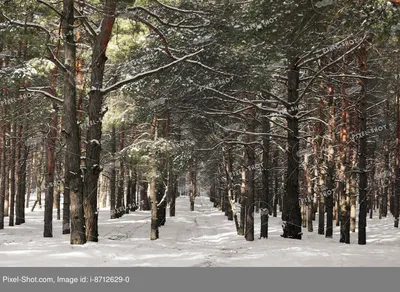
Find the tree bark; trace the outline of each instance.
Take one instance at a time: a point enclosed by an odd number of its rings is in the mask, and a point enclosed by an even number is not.
[[[158,206],[156,188],[157,167],[156,164],[156,155],[155,151],[151,151],[154,153],[150,153],[150,165],[149,188],[151,207],[151,228],[150,239],[155,240],[159,238],[159,227],[157,213]],[[156,141],[157,123],[157,117],[155,112],[151,123],[150,134],[150,140]]]
[[[113,160],[111,164],[110,185],[110,217],[111,219],[115,219],[117,218],[116,199],[116,171],[115,164],[116,144],[116,130],[115,125],[112,125],[111,136],[111,154],[113,158],[112,157]]]
[[[11,147],[10,162],[11,166],[10,171],[11,169],[10,184],[10,205],[9,222],[9,226],[14,226],[15,208],[15,191],[16,179],[15,175],[16,167],[16,154],[17,126],[15,122],[12,125],[12,130]]]
[[[297,105],[299,94],[299,68],[296,67],[295,60],[291,60],[288,70],[288,102],[296,109],[287,108],[287,112],[291,114],[291,116],[287,118],[288,136],[287,168],[287,174],[285,190],[285,195],[283,198],[283,207],[282,220],[284,221],[283,228],[283,238],[302,239],[301,215],[299,203],[299,162],[295,158],[299,150],[299,122],[296,116],[298,112]]]
[[[6,177],[8,173],[7,164],[7,125],[5,121],[3,121],[3,124],[0,124],[2,131],[0,136],[1,150],[0,155],[1,153],[0,162],[1,160],[0,167],[1,165],[0,174],[0,229],[4,229],[5,202],[6,186]],[[7,112],[7,105],[3,106],[2,113],[4,117],[6,116]]]
[[[359,211],[358,234],[358,245],[366,245],[366,227],[367,223],[366,216],[366,201],[367,193],[368,175],[366,170],[367,164],[367,138],[363,135],[360,140],[359,167],[360,172],[359,185]],[[360,117],[360,133],[365,132],[367,129],[367,85],[367,79],[362,79],[360,83],[362,88],[361,90],[359,115]],[[367,74],[367,50],[365,45],[363,45],[360,50],[360,65],[363,76]]]
[[[263,137],[263,145],[262,168],[262,196],[261,207],[261,223],[260,238],[268,238],[268,220],[272,207],[269,203],[270,201],[269,178],[269,170],[270,164],[269,159],[270,145],[270,141],[269,136],[265,135]],[[270,121],[263,117],[262,124],[262,133],[270,133]]]
[[[246,172],[246,182],[245,180],[246,185],[245,189],[246,193],[246,212],[245,233],[245,237],[246,241],[254,241],[254,211],[255,199],[254,201],[255,196],[254,191],[255,193],[254,182],[254,170],[253,166],[255,165],[255,152],[254,148],[250,144],[255,140],[253,134],[246,134],[246,142],[249,144],[245,146],[246,162],[247,169]],[[255,123],[253,119],[248,126],[247,131],[253,133],[255,129]]]
[[[46,193],[45,202],[44,225],[44,237],[53,237],[53,228],[52,224],[53,220],[54,188],[55,155],[55,151],[57,134],[58,112],[58,107],[54,104],[53,105],[54,110],[51,114],[50,121],[50,127],[49,136],[47,140],[46,155],[47,168],[46,181]]]
[[[102,108],[103,104],[103,83],[105,64],[107,60],[106,53],[107,47],[110,40],[113,26],[116,14],[116,0],[106,0],[104,3],[104,15],[100,26],[100,30],[95,39],[92,54],[92,58],[91,67],[92,71],[91,78],[91,90],[89,93],[89,102],[88,106],[89,124],[86,137],[87,141],[86,150],[86,164],[87,168],[85,174],[84,194],[85,202],[86,235],[88,241],[98,241],[98,219],[97,206],[98,180],[101,169],[100,164],[102,125],[101,121],[105,113]]]
[[[64,40],[64,53],[65,57],[64,66],[67,70],[65,75],[64,92],[64,128],[66,145],[65,164],[65,189],[68,191],[64,193],[64,211],[70,210],[70,244],[84,244],[86,241],[83,208],[82,183],[80,164],[80,141],[79,128],[77,123],[75,66],[76,60],[76,49],[74,29],[74,0],[64,0],[62,29]],[[63,220],[63,233],[67,232],[69,226],[67,220]],[[66,213],[64,218],[67,219],[68,212],[64,212]]]
[[[333,87],[329,87],[329,100],[328,105],[329,109],[328,134],[330,138],[328,142],[328,146],[327,172],[327,190],[330,190],[326,197],[326,204],[327,220],[325,238],[332,238],[333,234],[333,213],[335,181],[334,182],[335,168],[335,159],[334,161],[335,153],[335,149],[334,147],[336,139],[335,130],[335,111],[334,96],[333,98],[334,91]]]

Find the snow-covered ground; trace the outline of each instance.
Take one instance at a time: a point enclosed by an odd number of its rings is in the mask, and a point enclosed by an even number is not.
[[[214,266],[400,266],[400,230],[393,227],[393,218],[368,220],[367,235],[368,241],[366,246],[357,245],[357,233],[351,233],[351,245],[339,243],[339,228],[335,226],[334,239],[328,239],[314,232],[310,233],[303,229],[303,241],[280,238],[282,219],[270,217],[269,239],[258,239],[260,226],[258,213],[256,215],[256,241],[247,243],[244,238],[236,235],[234,221],[228,221],[224,215],[212,206],[207,197],[196,197],[195,212],[189,212],[189,200],[186,196],[177,199],[176,218],[167,217],[166,225],[160,228],[160,239],[155,241],[149,240],[150,222],[150,211],[135,211],[118,219],[110,220],[108,210],[101,210],[99,220],[100,241],[96,243],[89,243],[82,246],[70,246],[69,235],[61,235],[61,222],[54,219],[54,238],[43,238],[43,211],[33,211],[26,209],[26,223],[20,226],[8,227],[8,218],[5,230],[0,230],[0,266],[176,266],[199,266],[203,267]]]

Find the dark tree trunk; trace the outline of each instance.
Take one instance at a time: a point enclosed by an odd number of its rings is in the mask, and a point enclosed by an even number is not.
[[[6,177],[8,172],[7,165],[7,125],[5,121],[2,122],[5,124],[0,124],[1,128],[1,133],[0,137],[1,141],[0,140],[1,145],[0,158],[0,168],[1,166],[0,173],[0,229],[4,229],[5,198],[6,190]],[[7,106],[5,105],[2,110],[2,114],[5,118],[7,111]]]
[[[122,217],[125,212],[123,211],[125,210],[123,201],[124,195],[124,182],[125,170],[123,161],[119,159],[119,169],[118,188],[116,202],[117,214],[117,218]],[[120,153],[123,150],[124,146],[124,130],[123,126],[121,126],[120,133],[120,142],[119,149]]]
[[[75,19],[74,16],[74,0],[64,0],[62,29],[64,40],[65,67],[67,71],[65,75],[64,92],[64,128],[66,145],[65,164],[65,189],[69,189],[64,196],[68,205],[63,210],[70,209],[71,235],[70,240],[71,244],[84,244],[86,241],[85,232],[83,207],[82,184],[80,164],[80,141],[79,128],[77,123],[76,102],[76,85],[75,74],[76,50],[74,28]],[[63,234],[68,229],[66,225],[68,223],[64,221]]]
[[[110,183],[110,218],[112,219],[116,219],[117,217],[116,202],[116,174],[115,163],[116,143],[116,130],[115,125],[112,126],[111,137],[111,154],[113,158],[113,161],[111,166]]]
[[[189,181],[190,185],[189,189],[190,207],[190,211],[194,211],[194,206],[196,193],[196,189],[195,176],[196,176],[194,163],[192,158],[189,163]],[[227,210],[226,209],[226,202],[224,199],[223,211]],[[223,193],[223,196],[225,196],[225,193]]]
[[[335,183],[334,179],[335,169],[335,159],[334,161],[335,154],[334,145],[336,140],[335,129],[335,107],[333,95],[333,87],[329,87],[329,112],[328,129],[328,133],[330,140],[328,143],[327,176],[327,192],[326,201],[327,221],[325,237],[328,238],[332,238],[333,234],[333,217],[334,195],[334,188]]]
[[[52,227],[53,217],[54,182],[55,160],[55,150],[57,134],[58,112],[58,107],[54,104],[53,106],[54,110],[51,114],[50,121],[51,128],[47,142],[46,153],[46,157],[47,171],[45,183],[46,185],[45,210],[44,217],[44,230],[43,237],[53,237],[53,225]]]
[[[245,167],[242,167],[241,174],[241,184],[240,203],[240,220],[239,224],[238,235],[244,235],[245,230],[246,218],[246,172]]]
[[[103,104],[103,90],[102,92],[105,65],[107,58],[105,54],[111,35],[116,13],[116,0],[106,0],[104,3],[104,15],[101,23],[99,32],[96,36],[93,47],[91,69],[92,69],[91,80],[91,90],[89,94],[88,112],[89,118],[89,126],[87,130],[86,161],[86,166],[84,190],[85,206],[86,232],[87,240],[98,242],[98,219],[97,206],[98,180],[101,170],[100,163],[102,128],[102,118],[105,113],[102,108]]]
[[[10,206],[10,175],[11,153],[10,148],[12,143],[11,134],[9,139],[8,137],[6,144],[8,157],[7,160],[6,174],[5,189],[4,208],[4,215],[5,217],[9,216]],[[10,135],[11,131],[11,125],[9,122],[6,125],[7,131]]]
[[[277,217],[277,210],[278,202],[280,201],[279,196],[280,198],[279,189],[279,179],[278,174],[279,176],[278,169],[278,159],[279,153],[277,148],[274,153],[274,160],[273,164],[274,174],[273,172],[274,180],[274,200],[273,213],[273,217]]]
[[[157,213],[158,206],[156,188],[157,167],[156,164],[156,155],[155,151],[150,154],[150,174],[149,178],[150,182],[150,186],[149,190],[150,192],[151,208],[151,228],[150,239],[155,240],[159,238],[159,227]],[[150,134],[150,140],[155,141],[156,137],[157,127],[157,117],[155,112],[151,123]]]
[[[299,161],[295,158],[299,149],[299,122],[296,116],[298,110],[296,109],[299,95],[298,91],[299,89],[299,70],[296,66],[294,61],[292,59],[288,72],[288,100],[289,104],[295,106],[293,111],[289,106],[286,111],[292,115],[287,118],[288,136],[287,170],[286,191],[283,200],[283,207],[282,220],[284,221],[283,228],[283,237],[285,238],[302,239],[301,216],[299,201]]]
[[[359,205],[358,244],[362,245],[366,245],[366,227],[367,223],[366,218],[366,204],[365,200],[367,195],[367,183],[368,175],[366,170],[367,164],[367,139],[364,135],[360,139],[359,167],[360,172],[359,185]],[[362,133],[367,130],[367,107],[366,103],[367,93],[367,80],[363,79],[361,82],[362,88],[360,100],[360,108],[359,112],[360,118],[360,132]],[[360,63],[361,70],[363,74],[367,74],[367,50],[364,44],[360,50]]]
[[[11,166],[10,187],[10,205],[9,222],[9,226],[14,226],[15,208],[15,187],[16,181],[15,174],[16,168],[15,170],[16,162],[16,147],[17,127],[15,121],[12,125],[12,130],[11,147],[10,162]]]
[[[272,208],[269,203],[270,202],[269,187],[269,159],[270,145],[269,136],[265,135],[263,137],[263,145],[262,168],[262,190],[261,213],[261,225],[260,238],[268,238],[268,220],[269,214]],[[264,134],[270,132],[270,121],[263,117],[262,124],[262,131]]]
[[[384,185],[382,199],[382,215],[383,217],[387,217],[388,209],[388,199],[389,193],[390,177],[388,174],[390,173],[389,158],[389,139],[386,139],[384,148],[385,172]],[[385,124],[387,129],[389,129],[389,121],[390,103],[388,98],[386,101],[385,120]]]
[[[16,165],[16,186],[15,207],[15,225],[21,225],[21,196],[25,194],[21,194],[21,178],[22,180],[21,166],[22,158],[21,160],[22,154],[22,136],[23,126],[18,124],[17,129],[17,143],[16,148],[17,146]]]
[[[136,169],[133,170],[133,175],[131,189],[131,211],[135,211],[138,209],[136,195],[137,191],[138,177]]]
[[[128,176],[126,192],[126,215],[127,213],[128,215],[132,208],[132,182],[133,184],[132,175],[132,171],[128,169]]]
[[[234,220],[237,233],[239,234],[239,224],[236,207],[235,204],[235,200],[233,194],[233,179],[232,175],[233,167],[233,161],[231,148],[228,146],[227,150],[223,149],[225,169],[225,173],[227,181],[227,194],[228,198],[227,199],[229,204],[228,219],[229,220]]]
[[[146,211],[150,210],[149,198],[148,197],[147,191],[148,187],[148,183],[144,181],[143,181],[141,182],[140,183],[139,189],[140,205],[140,210]]]
[[[253,134],[246,134],[246,141],[248,144],[245,149],[246,153],[246,164],[247,168],[246,175],[246,216],[245,237],[246,241],[254,241],[254,212],[255,196],[254,191],[255,193],[254,182],[254,171],[253,167],[255,164],[255,151],[251,143],[255,140]],[[253,133],[255,129],[255,125],[253,119],[248,126],[247,131]]]
[[[175,185],[177,179],[173,171],[172,159],[170,159],[169,162],[168,169],[169,167],[168,180],[168,193],[169,211],[169,215],[170,217],[174,217],[175,215],[176,207],[175,209],[176,199]]]

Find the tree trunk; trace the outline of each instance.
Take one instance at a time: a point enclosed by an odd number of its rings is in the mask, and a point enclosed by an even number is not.
[[[7,153],[8,154],[6,172],[5,194],[4,205],[4,215],[5,217],[9,216],[10,204],[10,174],[11,168],[10,170],[11,158],[11,152],[10,150],[12,141],[11,137],[13,136],[9,135],[11,136],[7,139],[6,145],[8,150]],[[7,130],[7,132],[11,134],[11,126],[10,122],[6,124]]]
[[[368,175],[366,170],[367,166],[367,138],[363,135],[360,140],[359,167],[360,172],[359,185],[359,212],[358,235],[358,245],[366,245],[366,227],[367,223],[366,216],[366,201],[367,193]],[[360,99],[360,110],[359,108],[360,131],[361,133],[367,131],[367,103],[367,80],[362,78],[361,83],[362,87]],[[363,76],[367,74],[367,50],[364,44],[360,49],[360,65]]]
[[[340,182],[339,186],[340,206],[340,242],[345,243],[350,243],[350,204],[349,206],[350,200],[349,194],[350,186],[350,182],[349,175],[350,171],[349,167],[350,157],[349,159],[350,150],[348,146],[349,138],[348,136],[350,128],[349,117],[349,102],[343,85],[342,90],[343,97],[342,104],[342,117],[340,133],[340,144],[339,148],[340,166],[340,172],[339,176]]]
[[[7,125],[5,121],[2,122],[5,124],[0,124],[1,130],[2,131],[0,137],[1,148],[0,155],[0,168],[1,166],[0,173],[0,229],[4,229],[4,223],[5,205],[6,183],[6,177],[8,172],[7,165]],[[8,106],[4,105],[2,110],[2,114],[5,118],[7,111],[7,107]]]
[[[111,138],[111,154],[113,158],[112,164],[111,164],[110,185],[110,217],[111,219],[115,219],[117,218],[116,199],[116,173],[115,164],[116,144],[116,130],[115,125],[112,125]]]
[[[195,176],[195,169],[193,160],[190,160],[189,165],[189,184],[190,182],[189,191],[190,207],[190,211],[194,211],[194,207],[196,191]],[[222,211],[225,211],[226,209],[226,202],[224,199],[224,203]],[[225,191],[223,196],[225,197]]]
[[[269,178],[269,169],[270,165],[269,160],[270,145],[270,141],[269,136],[265,135],[264,134],[263,138],[263,145],[262,168],[262,190],[261,213],[261,223],[260,238],[268,238],[268,219],[270,212],[272,208],[269,203],[270,201]],[[270,121],[263,117],[262,124],[262,133],[270,133]]]
[[[159,228],[157,215],[157,209],[158,201],[157,203],[156,182],[157,173],[156,158],[156,154],[154,150],[150,155],[150,165],[149,188],[151,207],[151,228],[150,239],[155,240],[159,238]],[[150,140],[156,141],[157,125],[157,117],[155,112],[153,118],[151,125],[150,132]]]
[[[294,110],[287,106],[287,112],[291,114],[287,119],[287,127],[289,128],[288,135],[287,169],[286,187],[285,194],[283,198],[283,207],[282,220],[284,221],[283,228],[283,238],[302,239],[301,215],[299,203],[299,161],[295,158],[299,149],[299,123],[297,115],[298,110],[296,109],[299,95],[299,70],[292,59],[288,69],[288,101],[290,105],[294,106]]]
[[[98,180],[101,169],[100,164],[102,125],[102,119],[106,111],[102,110],[103,102],[103,83],[105,64],[107,60],[106,54],[107,46],[110,40],[113,26],[116,14],[116,0],[106,0],[104,3],[104,15],[101,21],[99,32],[96,36],[92,54],[91,67],[92,71],[91,78],[91,90],[89,94],[88,112],[89,118],[89,126],[87,130],[86,160],[87,168],[85,174],[84,194],[85,202],[86,229],[87,229],[86,235],[89,241],[98,241],[98,221],[97,204]]]
[[[125,171],[124,164],[122,159],[120,159],[119,162],[119,169],[118,188],[116,202],[117,213],[117,217],[123,217],[121,216],[125,213],[124,210],[125,210],[123,202],[124,194],[124,181]],[[120,153],[123,150],[124,146],[124,135],[125,137],[124,131],[123,124],[120,129],[120,140],[119,149]]]
[[[383,217],[387,217],[388,209],[388,198],[389,194],[390,176],[387,174],[390,174],[389,155],[389,139],[386,139],[385,142],[384,150],[385,172],[384,185],[382,199],[382,215]],[[386,99],[385,121],[386,128],[389,129],[389,120],[390,104],[389,99]]]
[[[80,141],[79,128],[77,123],[76,100],[76,85],[75,74],[76,50],[74,28],[74,0],[64,0],[62,29],[64,40],[65,67],[67,71],[65,75],[64,92],[64,128],[66,145],[65,158],[65,189],[68,191],[64,193],[64,212],[63,216],[66,220],[63,220],[63,233],[67,232],[68,228],[67,224],[68,206],[70,211],[69,214],[71,224],[70,239],[70,244],[82,244],[86,243],[83,208],[82,185],[80,162]]]
[[[20,123],[18,126],[17,124],[17,130],[16,159],[16,185],[15,206],[15,225],[21,225],[20,207],[22,194],[21,193],[20,183],[22,178],[21,168],[22,146],[22,133],[23,127]]]
[[[245,230],[246,206],[246,171],[244,166],[243,165],[241,172],[241,184],[240,203],[240,222],[238,231],[238,235],[244,235]]]
[[[223,149],[223,156],[225,167],[225,173],[227,181],[227,187],[228,199],[230,211],[228,215],[228,220],[233,220],[235,223],[236,230],[239,235],[239,222],[237,214],[237,212],[235,204],[235,199],[233,195],[233,179],[232,175],[233,167],[233,162],[231,148],[228,146],[227,150]]]
[[[305,213],[304,218],[307,213],[307,224],[308,232],[313,232],[313,218],[312,220],[313,212],[313,192],[312,190],[311,179],[310,162],[309,155],[305,155],[305,167],[304,171],[305,179],[305,188],[306,192],[305,196],[307,204],[306,203],[307,209]]]
[[[333,98],[334,91],[333,87],[329,87],[329,100],[328,104],[329,108],[328,133],[330,138],[328,142],[328,146],[327,170],[327,190],[331,192],[327,193],[326,200],[326,204],[327,220],[325,238],[332,238],[333,234],[333,218],[334,196],[335,182],[334,178],[335,172],[335,159],[334,161],[335,153],[335,149],[334,147],[336,139],[335,130],[335,111],[334,96]]]
[[[248,144],[245,149],[246,157],[246,164],[247,168],[246,175],[246,210],[245,235],[246,241],[254,241],[254,207],[255,203],[254,196],[255,198],[254,191],[255,193],[254,182],[254,170],[253,166],[255,165],[255,150],[253,145],[249,145],[255,140],[253,134],[246,134],[246,141]],[[248,126],[247,131],[253,133],[255,129],[255,123],[253,119]]]
[[[10,162],[11,166],[10,187],[10,209],[9,222],[9,226],[14,226],[15,208],[15,190],[16,180],[15,176],[16,166],[16,148],[17,127],[15,121],[12,125],[12,130],[11,147]]]
[[[53,104],[54,111],[51,113],[50,122],[49,121],[50,127],[49,136],[47,140],[46,155],[47,172],[46,177],[46,193],[45,202],[44,225],[44,237],[53,237],[53,229],[52,225],[53,217],[54,182],[55,160],[55,151],[57,135],[58,111],[57,105]]]

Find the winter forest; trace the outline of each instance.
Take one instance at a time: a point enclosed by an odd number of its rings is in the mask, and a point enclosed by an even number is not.
[[[340,266],[396,266],[400,264],[400,0],[0,0],[0,266]]]

